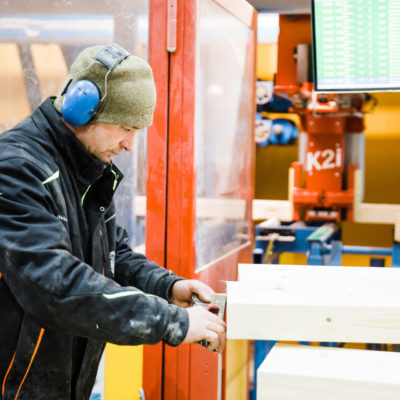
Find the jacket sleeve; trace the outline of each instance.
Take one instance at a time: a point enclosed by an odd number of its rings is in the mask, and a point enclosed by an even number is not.
[[[121,344],[153,344],[162,340],[173,346],[180,344],[186,336],[188,325],[188,315],[186,310],[167,303],[166,300],[152,294],[147,294],[134,286],[122,286],[116,282],[99,274],[90,266],[73,256],[68,233],[62,221],[58,218],[57,207],[53,197],[44,182],[47,175],[32,162],[20,157],[0,161],[0,271],[5,282],[24,311],[33,315],[44,327],[62,331],[70,335],[79,336]],[[142,288],[156,293],[157,282],[162,278],[162,274],[154,272],[160,278],[150,278]]]
[[[171,271],[161,267],[150,261],[143,255],[139,253],[134,253],[129,246],[129,240],[127,232],[120,227],[117,227],[117,242],[116,253],[115,280],[124,286],[132,285],[144,291],[161,297],[167,300],[170,298],[170,290],[175,282],[183,279],[175,274]]]

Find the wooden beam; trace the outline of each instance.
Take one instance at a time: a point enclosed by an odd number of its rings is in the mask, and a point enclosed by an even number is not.
[[[400,213],[399,211],[396,215],[396,219],[394,231],[394,239],[396,242],[400,242]]]
[[[400,204],[386,204],[364,203],[359,204],[358,200],[356,200],[354,205],[355,209],[355,222],[362,223],[396,224],[399,219],[400,211]],[[272,218],[277,218],[281,221],[293,221],[293,211],[290,201],[282,200],[269,200],[253,199],[253,220],[264,220]],[[358,189],[356,189],[356,198],[360,196]]]
[[[60,47],[58,44],[52,43],[54,44],[33,44],[30,46],[36,73],[38,78],[42,101],[43,101],[50,96],[58,95],[62,88],[62,86],[68,74],[68,69]]]
[[[246,211],[246,201],[242,199],[214,199],[198,198],[197,211],[200,218],[214,218],[217,216],[232,219],[243,219]],[[358,212],[357,222],[366,223],[379,223],[394,224],[400,221],[400,205],[363,203],[359,205]],[[293,212],[289,201],[277,200],[259,200],[255,199],[252,204],[253,206],[253,220],[265,220],[273,218],[279,221],[291,221]],[[145,216],[145,210],[144,206],[147,199],[143,196],[135,196],[135,202],[141,216]]]
[[[24,82],[24,73],[18,51],[17,45],[13,44],[6,44],[2,43],[0,46],[0,58],[2,64],[0,78],[0,85],[2,93],[0,100],[0,133],[10,128],[19,122],[30,113],[30,108]]]
[[[398,400],[400,391],[400,353],[307,346],[294,346],[278,344],[274,346],[257,372],[257,400],[285,400],[289,399],[306,400]]]
[[[348,342],[373,343],[400,343],[400,268],[379,268],[351,267],[259,265],[241,264],[239,268],[239,281],[227,283],[227,335],[229,339],[253,339],[299,341]]]
[[[196,214],[197,218],[208,219],[234,220],[241,221],[245,219],[248,205],[248,201],[244,199],[207,198],[196,198]],[[146,216],[146,196],[135,196],[134,203],[137,216]]]
[[[293,212],[291,204],[289,201],[281,200],[265,200],[253,199],[253,220],[264,220],[273,218],[277,218],[281,221],[293,221]]]
[[[396,204],[383,204],[367,203],[363,203],[359,205],[359,214],[356,218],[355,222],[366,223],[395,224],[399,213],[400,215],[400,205]]]

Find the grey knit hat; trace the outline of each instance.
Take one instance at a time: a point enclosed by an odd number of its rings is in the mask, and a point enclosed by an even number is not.
[[[107,86],[107,95],[102,106],[92,122],[127,126],[137,128],[149,127],[152,123],[156,97],[156,91],[151,68],[146,61],[133,55],[129,55],[108,75]],[[99,88],[102,97],[105,93],[105,76],[108,70],[106,66],[99,62],[94,60],[94,56],[105,46],[94,46],[85,49],[80,53],[71,67],[69,75],[64,83],[63,90],[72,78],[72,84],[79,80],[85,79],[94,83]],[[54,105],[57,110],[61,113],[61,108],[64,96],[61,92],[55,100]]]

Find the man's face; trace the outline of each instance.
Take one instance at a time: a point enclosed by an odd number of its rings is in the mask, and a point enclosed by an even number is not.
[[[80,140],[88,151],[95,156],[105,162],[111,162],[111,157],[118,154],[123,150],[132,151],[133,147],[133,142],[135,134],[139,129],[128,127],[98,123],[90,124],[80,128],[75,127],[73,130],[78,139]]]

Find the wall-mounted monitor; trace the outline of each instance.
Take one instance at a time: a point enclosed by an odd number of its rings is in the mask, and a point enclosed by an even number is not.
[[[318,91],[329,92],[345,92],[394,91],[400,90],[400,0],[312,0],[313,59],[314,89]]]

